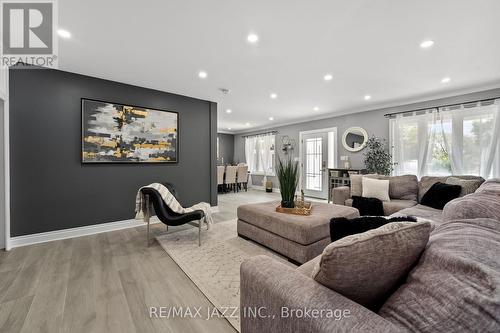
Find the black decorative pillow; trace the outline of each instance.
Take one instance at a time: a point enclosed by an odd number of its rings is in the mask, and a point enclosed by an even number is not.
[[[367,217],[353,218],[355,219],[339,218],[332,218],[330,221],[330,231],[331,241],[333,242],[344,237],[365,232],[369,230],[378,228],[386,224],[394,222],[415,222],[417,221],[415,217],[409,216],[398,217],[388,218],[376,216],[365,216]]]
[[[368,198],[356,196],[352,196],[352,207],[358,209],[360,216],[383,216],[385,215],[383,206],[383,202],[377,198]]]
[[[420,204],[437,209],[442,210],[446,204],[450,201],[459,197],[462,189],[460,185],[454,185],[446,184],[441,182],[437,182],[426,192],[422,198]]]

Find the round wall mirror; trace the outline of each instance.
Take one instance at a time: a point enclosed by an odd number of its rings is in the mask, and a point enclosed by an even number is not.
[[[365,147],[368,140],[368,135],[365,129],[358,127],[351,127],[346,130],[343,135],[342,139],[342,143],[345,149],[351,152],[356,152],[360,151]]]

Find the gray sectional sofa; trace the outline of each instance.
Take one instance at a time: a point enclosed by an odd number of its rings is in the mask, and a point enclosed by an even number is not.
[[[423,176],[419,182],[415,175],[389,176],[368,175],[367,177],[371,177],[379,179],[389,179],[389,195],[391,200],[383,203],[385,216],[396,215],[409,215],[438,221],[442,220],[442,210],[435,209],[427,206],[421,205],[420,203],[425,193],[437,182],[445,182],[450,177],[460,178],[459,179],[484,181],[483,177],[473,176],[448,176],[444,177],[428,176]],[[361,184],[361,176],[359,179],[353,178],[352,187],[339,187],[333,189],[333,204],[352,206],[352,201],[351,197],[355,195],[361,196],[362,191]]]
[[[243,262],[241,266],[241,333],[283,332],[500,332],[500,239],[500,178],[485,181],[476,192],[454,200],[447,204],[434,225],[428,244],[413,269],[394,291],[387,295],[385,303],[377,311],[372,311],[312,279],[311,273],[318,259],[314,259],[295,269],[266,256],[257,256]],[[422,192],[435,180],[425,178],[418,185],[417,201],[421,199]],[[249,315],[248,309],[260,309],[262,315]],[[325,316],[320,310],[333,310],[334,316]],[[415,203],[410,209],[428,211]],[[308,309],[310,315],[304,315]]]

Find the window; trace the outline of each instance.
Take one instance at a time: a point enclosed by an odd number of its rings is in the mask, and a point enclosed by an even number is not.
[[[271,133],[254,136],[245,137],[245,156],[250,172],[255,174],[274,175],[275,165],[275,135]]]
[[[437,108],[411,114],[399,115],[394,118],[390,119],[390,137],[392,148],[393,160],[396,164],[394,174],[415,174],[420,177],[426,175],[438,175],[461,174],[479,175],[485,178],[496,177],[500,176],[500,145],[499,141],[500,123],[500,100],[459,105],[443,108]]]

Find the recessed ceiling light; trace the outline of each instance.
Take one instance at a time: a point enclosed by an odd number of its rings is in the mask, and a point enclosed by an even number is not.
[[[226,129],[230,130],[233,128],[229,127]]]
[[[271,121],[275,120],[274,119],[274,117],[269,117],[268,119]]]
[[[208,75],[207,74],[205,71],[200,71],[198,74],[199,77],[203,79],[206,78],[207,78]]]
[[[270,96],[270,98],[275,99],[277,98],[277,94],[275,93],[271,93]]]
[[[329,81],[333,79],[333,76],[330,74],[326,74],[325,76],[324,74],[324,79],[325,81]]]
[[[442,83],[448,83],[452,80],[448,77],[446,77],[442,79],[441,82]]]
[[[232,111],[231,109],[227,109],[226,112],[227,113],[229,114],[233,112]]]
[[[315,111],[319,111],[319,107],[317,106],[316,106],[312,109]]]
[[[371,95],[365,95],[364,98],[364,100],[370,100],[371,99]]]
[[[421,41],[420,47],[423,48],[429,48],[434,45],[434,41],[430,40],[426,40],[422,42]]]
[[[253,44],[258,42],[259,38],[259,36],[253,33],[252,33],[247,36],[247,40],[249,43],[253,43]]]
[[[71,33],[69,31],[62,29],[58,29],[57,32],[60,37],[65,38],[69,38],[71,37]]]
[[[246,124],[245,122],[245,126],[250,126],[250,123],[247,122]]]

